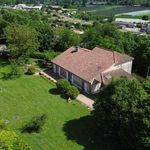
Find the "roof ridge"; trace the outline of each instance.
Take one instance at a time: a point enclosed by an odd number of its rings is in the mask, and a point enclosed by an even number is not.
[[[133,57],[128,55],[124,53],[119,52],[115,50],[105,48],[98,45],[96,47],[92,49],[92,50],[96,48],[99,48],[113,53],[114,52],[118,54],[126,56],[134,59]]]
[[[111,52],[115,51],[114,50],[102,47],[103,46],[96,45],[96,47],[92,49],[92,50],[96,48],[98,48]]]
[[[78,46],[81,50],[89,51],[90,52],[92,50],[82,47]],[[72,48],[76,48],[77,46],[73,46],[68,49]]]

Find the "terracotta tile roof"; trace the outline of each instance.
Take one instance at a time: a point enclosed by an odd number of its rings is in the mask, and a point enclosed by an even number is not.
[[[122,69],[118,69],[111,71],[103,74],[103,78],[104,80],[103,84],[106,85],[107,85],[113,80],[111,79],[116,79],[122,77],[126,77],[131,80],[136,78],[133,77],[133,76]]]
[[[95,78],[99,81],[101,81],[101,77],[100,74],[104,71],[110,67],[115,64],[119,64],[132,60],[133,58],[123,54],[121,54],[117,52],[113,53],[115,52],[109,50],[97,47],[96,46],[93,50],[89,50],[84,48],[79,48],[79,51],[77,52],[75,47],[71,47],[61,54],[52,60],[52,63],[54,63],[61,67],[78,76],[84,80],[88,81],[88,82],[92,83]]]

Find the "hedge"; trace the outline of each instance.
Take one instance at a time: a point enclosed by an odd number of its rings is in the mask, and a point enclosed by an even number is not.
[[[75,86],[71,85],[67,87],[67,92],[66,93],[67,97],[70,97],[72,99],[76,99],[79,94],[79,91]]]
[[[35,52],[29,56],[32,58],[35,58],[39,59],[50,60],[57,56],[59,53],[60,52],[56,52],[51,50],[52,51],[47,51],[41,52],[37,51],[39,52]]]
[[[70,86],[70,85],[69,81],[68,81],[64,79],[62,79],[58,80],[58,82],[56,84],[57,88],[60,93],[65,94],[67,92],[68,88],[66,87]]]
[[[26,74],[31,75],[35,74],[36,70],[36,67],[32,65],[33,66],[29,66],[27,71]]]

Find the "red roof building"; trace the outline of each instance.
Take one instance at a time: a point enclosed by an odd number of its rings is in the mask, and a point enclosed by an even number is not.
[[[133,57],[113,51],[98,47],[96,47],[92,50],[90,50],[83,48],[75,47],[71,47],[61,54],[52,60],[53,66],[53,72],[61,77],[65,78],[68,80],[73,84],[87,93],[97,93],[100,89],[101,86],[107,84],[113,79],[111,78],[123,76],[131,77],[132,65]]]

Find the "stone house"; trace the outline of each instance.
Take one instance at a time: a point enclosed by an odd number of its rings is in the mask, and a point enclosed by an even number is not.
[[[71,47],[61,54],[52,60],[53,70],[54,74],[58,75],[59,76],[68,80],[74,85],[85,92],[85,93],[92,94],[98,93],[101,87],[101,86],[109,84],[112,80],[114,78],[118,77],[125,76],[129,78],[132,78],[131,74],[132,70],[132,63],[134,58],[124,54],[118,53],[118,52],[98,47],[96,47],[92,50],[76,47]]]

